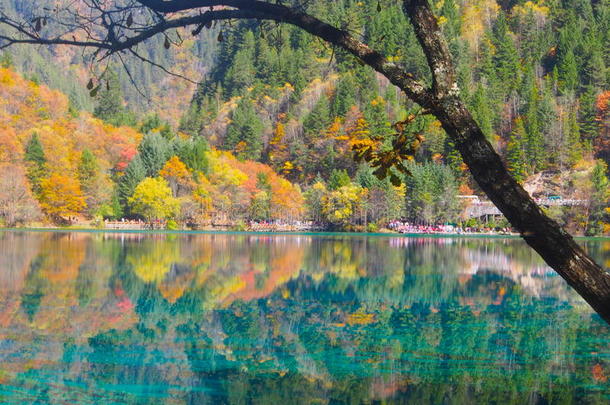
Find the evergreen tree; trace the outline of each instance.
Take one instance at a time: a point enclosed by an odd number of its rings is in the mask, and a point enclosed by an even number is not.
[[[499,82],[502,83],[504,94],[508,94],[513,90],[518,89],[520,67],[519,56],[504,13],[500,12],[493,28],[493,44],[496,50],[494,57],[494,61],[496,68],[496,74]]]
[[[583,150],[580,133],[580,129],[577,120],[575,111],[571,111],[568,115],[567,121],[567,125],[565,125],[565,129],[567,132],[567,151],[568,163],[572,166],[579,162],[583,157]]]
[[[227,130],[225,147],[230,150],[235,150],[238,157],[244,159],[258,160],[261,156],[263,145],[262,135],[263,133],[263,124],[255,111],[253,103],[251,99],[244,97],[239,102],[232,115],[232,121]]]
[[[411,174],[405,178],[405,183],[407,190],[406,209],[408,217],[413,221],[429,223],[440,223],[455,220],[458,212],[458,203],[457,199],[458,191],[458,184],[450,168],[444,165],[429,162],[422,164],[410,164],[408,168]]]
[[[91,187],[99,173],[100,168],[96,158],[90,150],[86,149],[81,153],[81,156],[78,167],[78,178],[83,189],[87,193]]]
[[[174,148],[179,159],[191,170],[195,172],[200,172],[207,173],[209,162],[207,153],[209,150],[209,146],[206,140],[202,136],[198,136],[187,140],[181,140],[177,142]]]
[[[444,17],[446,20],[443,25],[443,31],[446,37],[450,43],[455,39],[459,37],[461,28],[461,17],[457,6],[455,0],[444,0],[441,7],[440,12],[440,16]]]
[[[610,182],[606,175],[608,168],[604,161],[600,160],[597,160],[591,175],[591,181],[593,188],[593,192],[590,198],[590,208],[588,225],[585,233],[589,236],[594,236],[600,234],[603,230],[605,210],[609,206],[610,190]]]
[[[586,142],[590,146],[599,133],[599,123],[597,120],[596,101],[597,95],[595,90],[593,87],[589,86],[581,97],[579,101],[578,121],[582,140]]]
[[[191,136],[195,136],[199,134],[202,128],[203,124],[203,113],[201,108],[196,102],[191,102],[188,109],[181,118],[178,129],[179,131]]]
[[[167,139],[165,139],[160,133],[154,132],[144,136],[138,148],[140,158],[146,172],[146,177],[156,177],[167,161],[172,156],[173,151]]]
[[[228,94],[234,96],[238,95],[242,90],[253,85],[255,77],[255,70],[254,66],[255,56],[255,40],[253,32],[247,29],[241,43],[238,48],[226,74],[225,82],[225,86]]]
[[[117,190],[118,200],[124,211],[127,215],[129,212],[129,206],[128,201],[132,196],[136,187],[146,176],[147,172],[140,155],[136,155],[131,161],[127,167],[123,175],[118,180]]]
[[[34,133],[29,140],[25,149],[24,160],[26,164],[27,170],[26,174],[31,186],[32,192],[39,197],[41,190],[41,181],[46,175],[46,159],[43,148],[37,133]]]
[[[526,136],[522,118],[518,117],[515,121],[511,135],[507,145],[507,149],[506,153],[507,159],[507,167],[511,173],[518,182],[522,182],[527,177],[526,162],[526,152],[524,142]]]
[[[483,86],[479,85],[473,95],[470,103],[472,108],[472,114],[479,125],[482,131],[488,140],[492,140],[493,130],[493,114],[490,107],[490,104]]]
[[[328,188],[331,190],[336,190],[342,187],[350,184],[351,182],[350,178],[346,170],[333,169],[329,178],[328,183]]]
[[[524,123],[526,131],[526,150],[528,159],[529,167],[532,171],[542,170],[545,156],[544,149],[544,140],[539,119],[539,110],[540,96],[538,87],[534,79],[531,79],[528,100],[526,106]]]
[[[303,129],[306,136],[309,139],[320,137],[323,132],[328,128],[332,120],[330,114],[330,108],[328,98],[323,93],[319,100],[309,114],[306,115],[303,121]]]
[[[343,117],[356,103],[355,84],[353,80],[353,76],[349,73],[346,73],[339,81],[336,88],[331,108],[331,116],[336,117]]]
[[[605,88],[607,77],[607,70],[603,52],[604,48],[603,43],[599,38],[604,36],[597,31],[597,25],[594,25],[588,33],[583,45],[586,45],[584,60],[584,65],[582,70],[583,82],[585,88],[590,87],[600,90]]]
[[[139,131],[146,134],[152,131],[161,127],[164,123],[159,116],[156,112],[146,116],[140,126]]]
[[[4,51],[0,56],[0,67],[5,68],[12,68],[14,64],[13,58],[11,54],[11,53]]]
[[[559,61],[559,69],[558,67],[560,89],[564,94],[575,90],[578,84],[578,68],[575,56],[572,48],[570,46],[561,57]]]
[[[100,83],[101,88],[96,98],[97,103],[93,112],[94,116],[116,126],[127,125],[135,125],[135,116],[123,106],[123,95],[118,75],[111,69],[107,71],[104,78],[105,82]]]
[[[391,125],[388,119],[386,109],[386,102],[382,97],[378,96],[369,102],[365,107],[364,114],[365,119],[368,124],[369,133],[371,137],[378,137],[382,139],[389,139],[392,133]]]

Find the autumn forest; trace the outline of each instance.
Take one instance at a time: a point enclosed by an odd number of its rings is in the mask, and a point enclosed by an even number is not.
[[[175,229],[204,229],[214,225],[243,230],[249,222],[310,221],[324,229],[376,231],[397,218],[423,224],[481,225],[481,219],[464,216],[468,196],[484,197],[438,121],[410,101],[386,79],[347,54],[317,40],[297,28],[265,22],[242,21],[206,27],[196,38],[184,29],[150,40],[140,51],[151,64],[135,58],[100,66],[70,47],[9,47],[0,55],[0,222],[4,227],[83,225],[103,228],[106,221],[135,220]],[[579,201],[579,206],[549,206],[546,213],[575,234],[598,235],[610,232],[608,165],[610,161],[610,3],[579,0],[475,1],[443,0],[433,6],[456,63],[461,91],[484,134],[500,153],[511,174],[536,198],[557,197]],[[428,67],[411,28],[398,3],[390,0],[310,2],[306,5],[314,15],[344,27],[375,44],[384,55],[419,76],[429,77]],[[410,154],[401,163],[403,170],[370,167],[367,150],[382,155],[396,146],[397,138],[409,145]],[[11,0],[6,7],[13,13],[28,15],[36,5]],[[495,218],[485,226],[507,226],[506,220]]]

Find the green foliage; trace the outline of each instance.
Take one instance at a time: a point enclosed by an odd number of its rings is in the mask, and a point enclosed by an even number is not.
[[[0,56],[0,67],[5,68],[9,68],[13,67],[13,58],[11,54],[5,51]]]
[[[178,138],[175,140],[174,147],[176,154],[183,163],[192,171],[207,173],[209,164],[207,154],[209,150],[209,146],[205,138],[199,136],[185,140],[183,140]]]
[[[232,121],[227,130],[225,147],[231,150],[236,150],[238,157],[242,159],[250,159],[255,160],[260,159],[263,145],[262,138],[263,125],[254,108],[253,101],[248,98],[242,98],[233,113],[232,117]]]
[[[242,40],[237,46],[237,50],[231,65],[227,72],[226,79],[226,87],[228,95],[238,95],[241,90],[250,86],[254,83],[255,71],[253,63],[255,59],[255,41],[253,31],[246,31],[246,32]]]
[[[348,185],[352,182],[346,170],[333,169],[329,178],[328,183],[328,188],[331,190],[335,190]]]
[[[97,93],[96,100],[96,105],[93,112],[95,117],[99,118],[113,125],[118,126],[125,125],[134,126],[136,121],[133,113],[124,107],[123,102],[123,96],[117,74],[114,70],[110,69],[106,73],[99,85],[102,89]]]
[[[509,26],[505,14],[500,12],[493,28],[492,42],[496,50],[494,57],[495,70],[497,79],[502,85],[504,89],[504,94],[508,93],[512,90],[516,89],[519,83],[520,75],[519,55],[515,46],[512,34],[509,29]]]
[[[331,118],[329,100],[323,93],[320,98],[310,113],[306,115],[303,121],[303,127],[306,137],[309,139],[320,137],[330,124],[332,120]]]
[[[128,165],[123,175],[119,178],[117,188],[118,202],[119,200],[121,206],[125,208],[124,212],[128,214],[128,200],[133,194],[137,186],[147,176],[147,172],[140,155],[136,155]]]
[[[34,133],[29,140],[25,148],[24,160],[26,164],[27,171],[26,174],[31,186],[32,190],[35,195],[39,195],[41,191],[41,181],[46,175],[46,160],[42,144],[37,133]]]
[[[252,198],[250,206],[250,219],[256,221],[264,221],[269,219],[271,212],[271,194],[267,191],[258,191]]]
[[[597,160],[591,175],[591,181],[593,188],[593,192],[590,198],[590,210],[586,234],[592,236],[602,234],[605,221],[604,220],[607,215],[607,210],[610,205],[610,182],[607,176],[608,167],[606,163],[601,160]]]
[[[146,172],[146,176],[151,177],[155,177],[159,172],[167,161],[172,155],[173,151],[171,146],[167,139],[157,132],[153,132],[144,136],[138,148],[139,153],[141,160]]]
[[[450,169],[446,166],[433,163],[426,163],[422,164],[411,164],[407,166],[411,174],[405,177],[406,191],[406,196],[407,200],[406,205],[407,215],[412,221],[428,223],[442,223],[454,218],[459,208],[457,198],[458,185],[454,176]]]
[[[86,149],[81,153],[80,161],[78,167],[78,178],[82,186],[86,189],[97,176],[100,169],[96,158],[90,150]]]
[[[575,90],[578,84],[578,68],[574,54],[573,50],[570,46],[564,53],[560,58],[559,63],[559,73],[560,87],[563,93],[567,93]]]
[[[337,84],[330,111],[331,115],[337,117],[343,117],[352,107],[357,105],[356,94],[356,86],[353,77],[350,73],[346,73]]]
[[[169,140],[174,139],[175,135],[169,123],[161,119],[157,113],[153,113],[146,116],[140,125],[139,131],[145,134],[155,131],[160,133],[163,137]]]
[[[507,163],[508,169],[513,176],[518,182],[522,182],[527,177],[527,169],[525,165],[526,159],[526,149],[524,141],[526,137],[525,129],[521,118],[517,118],[514,123],[513,131],[512,131],[511,136],[507,144],[507,149],[506,153],[507,157]]]

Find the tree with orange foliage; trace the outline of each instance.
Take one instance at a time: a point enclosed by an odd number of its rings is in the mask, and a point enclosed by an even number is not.
[[[159,175],[167,181],[172,191],[172,194],[176,197],[192,189],[193,183],[191,174],[186,166],[177,156],[172,156],[165,164],[159,173]]]
[[[79,182],[75,179],[64,175],[56,174],[52,174],[51,176],[42,180],[41,185],[40,201],[42,209],[56,222],[70,222],[71,217],[79,215],[86,207],[86,203]]]

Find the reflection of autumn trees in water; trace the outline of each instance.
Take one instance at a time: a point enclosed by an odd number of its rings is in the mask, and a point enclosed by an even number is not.
[[[609,394],[604,382],[610,365],[601,354],[608,353],[607,328],[597,321],[557,277],[550,276],[521,241],[462,239],[285,235],[166,235],[0,232],[2,274],[0,280],[0,381],[32,395],[68,399],[77,394],[101,403],[113,400],[143,403],[218,403],[247,403],[256,398],[260,403],[331,401],[358,403],[399,396],[413,401],[462,403],[471,402],[523,403],[534,397],[552,401],[600,400]],[[590,244],[591,252],[602,260],[610,254],[607,244]]]

